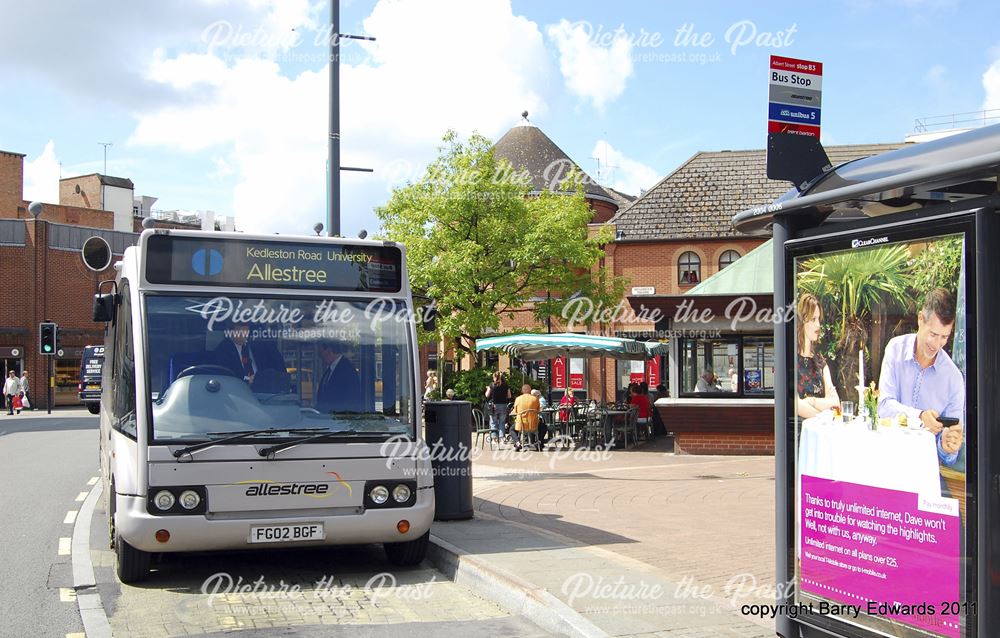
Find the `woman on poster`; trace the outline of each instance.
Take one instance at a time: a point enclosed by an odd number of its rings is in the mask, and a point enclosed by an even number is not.
[[[797,362],[796,371],[796,413],[801,418],[810,418],[826,410],[839,406],[840,400],[836,389],[833,384],[829,367],[824,357],[817,350],[821,329],[822,316],[820,303],[816,297],[809,293],[804,293],[800,297],[796,307]]]

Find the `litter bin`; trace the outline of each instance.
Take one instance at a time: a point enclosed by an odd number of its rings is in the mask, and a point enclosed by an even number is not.
[[[467,519],[473,517],[472,480],[471,470],[472,404],[466,401],[433,401],[425,403],[425,440],[431,451],[435,498],[435,520],[446,520]]]

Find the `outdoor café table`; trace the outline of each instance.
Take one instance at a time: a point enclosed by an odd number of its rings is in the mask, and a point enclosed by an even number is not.
[[[551,442],[557,435],[564,435],[568,436],[571,423],[567,421],[562,421],[558,420],[559,407],[548,407],[540,410],[539,415],[546,425],[548,429],[548,438]]]
[[[603,424],[605,441],[609,440],[613,438],[613,425],[616,419],[620,419],[627,420],[629,410],[607,409],[602,411],[604,418]],[[627,436],[626,438],[626,449],[627,447]]]
[[[880,427],[873,432],[860,418],[849,424],[836,421],[824,414],[804,420],[799,440],[798,481],[803,475],[893,490],[912,492],[937,498],[941,497],[938,460],[935,437],[928,430],[903,428],[898,426]]]

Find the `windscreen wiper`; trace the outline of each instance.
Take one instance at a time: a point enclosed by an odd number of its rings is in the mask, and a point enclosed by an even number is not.
[[[215,432],[205,433],[209,436],[230,435],[219,439],[215,439],[191,445],[172,452],[174,457],[179,458],[184,455],[219,444],[266,434],[285,433],[315,432],[321,430],[325,430],[325,428],[263,428],[265,429],[249,430],[234,432]]]
[[[392,435],[392,433],[384,432],[369,432],[353,430],[341,430],[337,431],[328,431],[318,434],[284,442],[263,448],[259,450],[260,456],[265,457],[270,456],[279,451],[301,444],[320,440],[321,439],[339,436],[358,437],[371,437],[384,438]]]

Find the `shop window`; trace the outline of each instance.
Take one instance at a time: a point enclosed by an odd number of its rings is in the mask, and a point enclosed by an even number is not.
[[[701,282],[701,266],[700,257],[695,253],[691,251],[686,251],[680,255],[678,262],[679,283],[682,285],[692,285]]]
[[[769,335],[734,335],[711,339],[683,339],[680,344],[680,395],[693,396],[711,395],[737,397],[772,397],[774,389],[774,346],[773,337]]]
[[[54,404],[58,406],[69,405],[80,405],[78,386],[81,360],[77,359],[54,359]]]
[[[774,388],[774,341],[772,336],[745,337],[741,348],[742,364],[742,392],[747,395],[760,395],[773,396]]]

